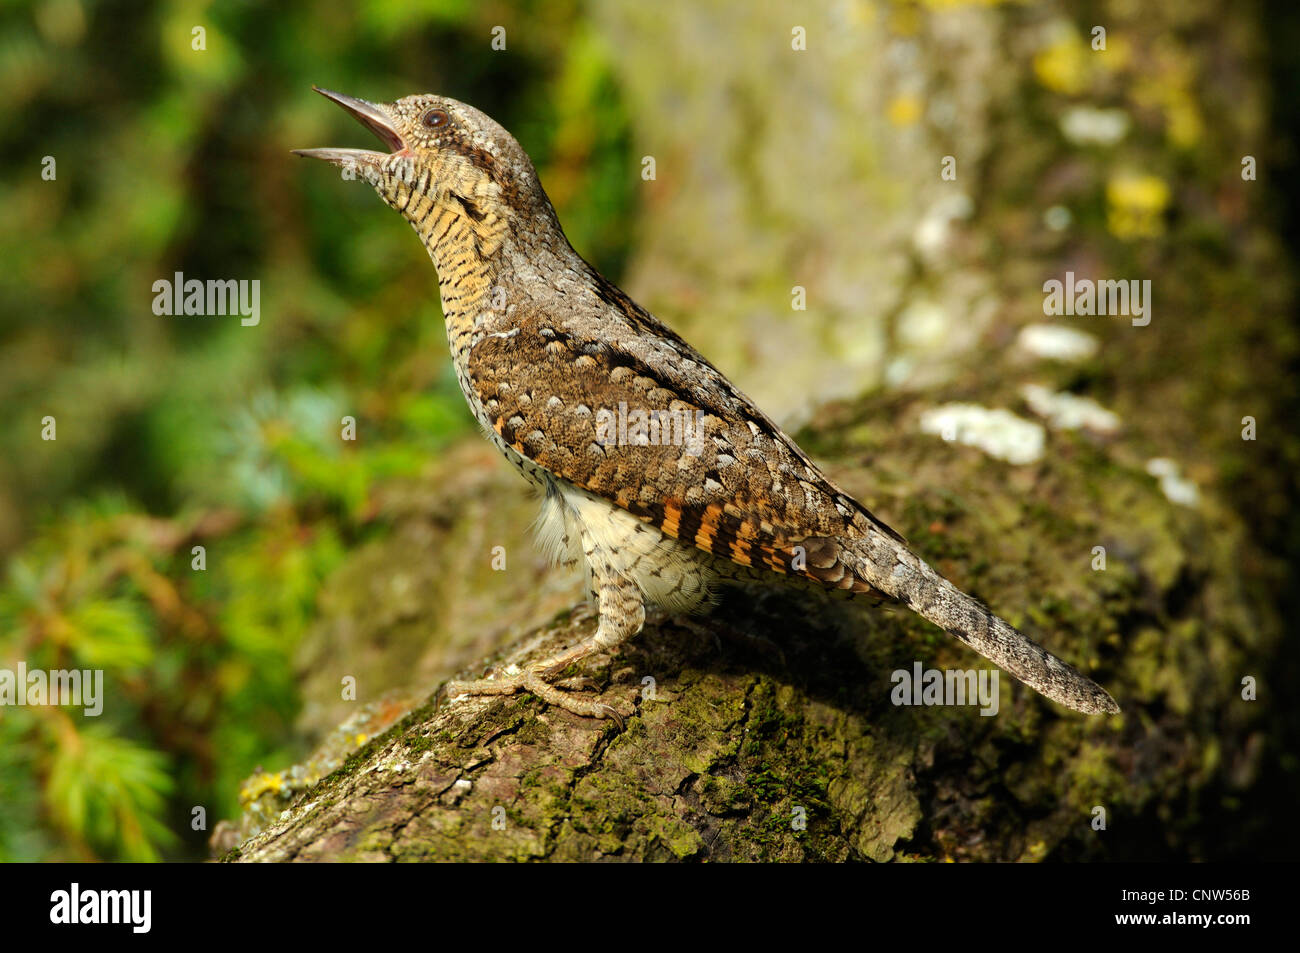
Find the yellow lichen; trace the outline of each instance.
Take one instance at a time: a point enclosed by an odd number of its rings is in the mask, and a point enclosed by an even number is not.
[[[1160,236],[1164,231],[1163,214],[1169,203],[1171,194],[1168,184],[1157,176],[1141,174],[1121,173],[1111,177],[1106,186],[1108,230],[1123,241]]]
[[[1186,49],[1175,41],[1165,38],[1155,43],[1150,55],[1151,67],[1134,80],[1133,99],[1141,107],[1157,110],[1163,114],[1166,134],[1170,142],[1178,148],[1190,149],[1199,143],[1203,135],[1204,125],[1196,93],[1197,69]]]
[[[253,803],[263,795],[269,792],[278,794],[282,790],[284,783],[284,772],[271,773],[264,772],[250,778],[241,789],[239,795],[241,803],[247,806]]]
[[[919,98],[914,96],[899,96],[890,102],[887,113],[890,122],[897,126],[904,126],[914,124],[920,119],[922,112],[922,104]]]
[[[1088,82],[1090,50],[1073,28],[1063,28],[1056,31],[1053,40],[1035,55],[1033,61],[1034,72],[1040,83],[1050,90],[1067,95],[1076,95],[1085,89]]]

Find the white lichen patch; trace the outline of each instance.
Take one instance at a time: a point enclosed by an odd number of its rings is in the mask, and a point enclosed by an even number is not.
[[[1038,384],[1028,384],[1023,387],[1021,393],[1033,412],[1044,418],[1055,429],[1087,429],[1099,434],[1110,434],[1119,430],[1121,421],[1117,415],[1101,406],[1094,400],[1065,392],[1056,392]]]
[[[1052,231],[1059,232],[1069,227],[1073,222],[1073,215],[1067,207],[1058,204],[1048,207],[1043,214],[1043,224]]]
[[[1060,124],[1063,135],[1073,143],[1080,145],[1112,146],[1120,141],[1128,132],[1130,125],[1130,119],[1124,111],[1119,109],[1099,109],[1087,106],[1076,106],[1067,110],[1061,117]]]
[[[445,801],[453,806],[460,803],[464,798],[470,794],[473,789],[473,782],[465,778],[458,778],[445,793],[442,797]]]
[[[1004,409],[991,409],[973,404],[952,403],[928,410],[921,415],[920,428],[923,432],[940,436],[945,440],[975,447],[992,456],[1013,464],[1022,465],[1034,462],[1042,457],[1045,440],[1045,430],[1041,425],[1024,419]]]
[[[1178,464],[1174,461],[1167,458],[1153,458],[1146,463],[1147,472],[1158,479],[1162,491],[1171,502],[1190,507],[1195,506],[1199,501],[1199,491],[1192,481],[1181,476]]]
[[[954,193],[943,197],[934,203],[918,222],[913,233],[913,244],[918,252],[927,259],[937,259],[946,249],[951,239],[952,223],[957,220],[969,218],[975,207],[969,196],[963,193]]]
[[[1037,357],[1071,363],[1080,362],[1094,355],[1099,347],[1099,341],[1095,336],[1071,327],[1053,324],[1038,323],[1025,326],[1020,332],[1016,341],[1017,347]]]
[[[922,350],[938,348],[951,334],[949,318],[945,310],[935,302],[927,300],[911,302],[899,315],[896,324],[898,341],[902,346],[913,349]]]
[[[907,381],[914,369],[915,363],[912,359],[901,356],[890,361],[884,372],[884,380],[887,386],[894,388],[902,387]]]

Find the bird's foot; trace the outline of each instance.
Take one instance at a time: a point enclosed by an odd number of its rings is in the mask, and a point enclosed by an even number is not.
[[[620,732],[625,728],[622,714],[610,705],[574,694],[576,690],[585,689],[599,691],[599,687],[592,678],[581,676],[555,681],[558,674],[554,666],[540,665],[515,674],[469,681],[448,681],[440,691],[440,703],[455,701],[466,696],[494,696],[530,692],[546,703],[583,717],[596,718],[609,718],[615,721]]]

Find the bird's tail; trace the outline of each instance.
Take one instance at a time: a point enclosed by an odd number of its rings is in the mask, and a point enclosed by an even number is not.
[[[841,558],[858,577],[912,609],[1041,694],[1072,709],[1089,714],[1119,713],[1119,706],[1102,687],[1022,634],[976,599],[958,589],[897,540],[869,527],[864,539],[841,543]]]

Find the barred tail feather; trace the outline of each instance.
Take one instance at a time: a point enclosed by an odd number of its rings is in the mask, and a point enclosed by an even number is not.
[[[959,590],[901,543],[883,534],[869,530],[866,539],[841,544],[847,551],[842,555],[856,575],[905,605],[1043,695],[1074,710],[1090,714],[1117,714],[1121,709],[1105,689],[1019,632],[978,600]]]

